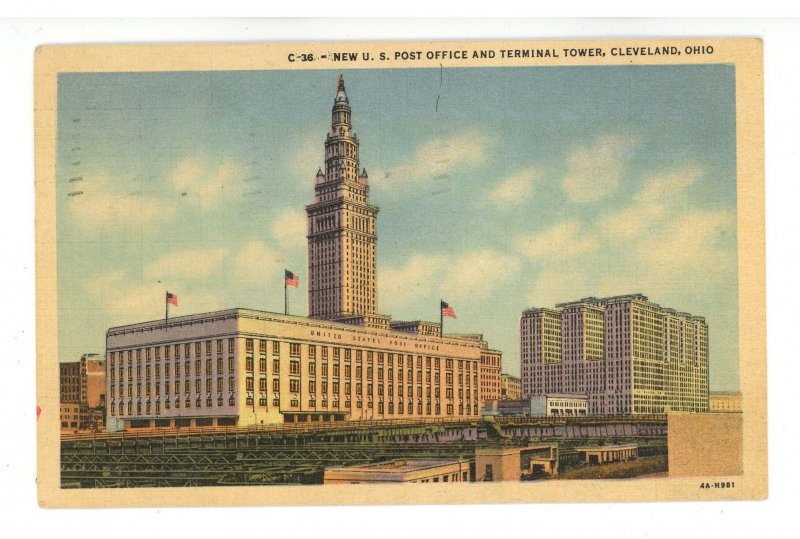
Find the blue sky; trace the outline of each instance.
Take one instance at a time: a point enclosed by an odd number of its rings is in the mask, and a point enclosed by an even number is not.
[[[419,69],[344,71],[356,131],[361,143],[361,164],[370,174],[371,202],[381,208],[378,219],[379,311],[400,319],[438,319],[439,297],[453,305],[459,318],[445,321],[447,332],[483,332],[491,345],[504,351],[504,371],[519,373],[519,316],[523,309],[585,297],[641,292],[659,304],[706,317],[710,328],[711,389],[738,389],[738,340],[734,72],[730,65]],[[165,288],[179,295],[178,315],[238,306],[283,311],[283,267],[307,277],[304,206],[312,201],[314,174],[323,161],[323,146],[339,71],[299,71],[61,74],[58,80],[57,204],[59,300],[59,360],[74,360],[82,353],[103,351],[105,330],[110,326],[163,317]],[[307,313],[306,287],[290,291],[291,314]]]

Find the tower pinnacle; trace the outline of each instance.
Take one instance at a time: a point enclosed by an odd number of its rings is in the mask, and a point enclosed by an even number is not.
[[[342,102],[349,103],[345,89],[345,87],[343,75],[340,75],[338,82],[338,86],[336,95],[335,100],[336,103]]]

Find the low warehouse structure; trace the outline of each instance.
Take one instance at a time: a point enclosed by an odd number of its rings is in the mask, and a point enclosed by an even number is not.
[[[475,449],[475,472],[477,481],[518,481],[525,477],[531,477],[538,473],[544,473],[552,476],[558,474],[558,445],[536,445],[535,446],[512,448],[491,448]]]
[[[583,460],[587,464],[601,464],[611,462],[616,462],[634,460],[638,457],[638,446],[634,444],[616,445],[580,447],[576,448],[578,454],[579,460]]]
[[[393,483],[466,482],[470,481],[470,465],[468,461],[460,460],[428,459],[410,460],[399,459],[391,461],[350,466],[325,468],[323,484]]]

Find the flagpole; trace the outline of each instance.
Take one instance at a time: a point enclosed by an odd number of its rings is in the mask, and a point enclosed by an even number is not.
[[[440,297],[440,329],[441,337],[444,337],[443,324],[443,312],[442,305],[443,301]]]
[[[288,315],[288,286],[286,280],[286,272],[289,271],[285,269],[284,272],[284,282],[285,302],[285,315]]]
[[[167,299],[168,291],[165,291],[165,331],[167,331],[168,325],[169,302]]]

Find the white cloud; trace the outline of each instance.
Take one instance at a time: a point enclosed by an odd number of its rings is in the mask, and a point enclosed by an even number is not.
[[[734,252],[719,245],[726,239],[725,235],[735,230],[735,216],[733,212],[724,210],[714,210],[702,212],[693,212],[684,215],[668,224],[654,237],[642,242],[638,250],[641,261],[649,267],[657,267],[662,275],[686,275],[688,279],[700,273],[712,274],[718,271],[727,271],[735,262]]]
[[[499,286],[511,279],[520,269],[520,262],[512,256],[490,249],[472,251],[455,256],[431,255],[420,253],[413,254],[403,266],[382,269],[379,275],[380,297],[381,307],[391,312],[415,305],[421,298],[439,298],[441,294],[453,300],[461,297],[460,303],[475,299],[485,299]]]
[[[114,315],[129,315],[130,319],[134,319],[149,312],[151,317],[155,315],[154,303],[163,308],[165,299],[165,286],[157,282],[145,283],[134,281],[124,270],[117,270],[99,276],[89,281],[88,288],[106,310]]]
[[[634,147],[634,139],[615,135],[606,135],[601,137],[590,146],[579,148],[572,153],[570,160],[570,166],[563,182],[564,189],[569,199],[574,202],[592,202],[604,198],[619,187],[627,156]]]
[[[166,283],[155,280],[142,280],[123,270],[117,270],[100,275],[88,281],[87,288],[94,299],[110,316],[108,324],[123,324],[163,318],[165,310],[165,293],[167,289],[178,295],[178,307],[170,307],[170,317],[225,308],[223,300],[216,290],[209,290],[199,283],[170,282]]]
[[[244,168],[237,164],[229,161],[223,161],[219,163],[213,163],[207,159],[197,156],[186,156],[167,172],[167,183],[180,194],[182,198],[191,204],[207,210],[216,205],[225,198],[240,193],[243,189]]]
[[[686,199],[686,190],[702,175],[699,167],[691,165],[679,170],[653,177],[647,180],[640,191],[633,196],[634,203],[616,212],[608,214],[599,220],[599,227],[614,241],[618,242],[622,240],[634,238],[646,234],[654,234],[664,225],[666,220],[685,211]]]
[[[139,184],[132,176],[112,176],[104,169],[85,173],[80,184],[70,193],[76,193],[68,198],[69,212],[83,229],[90,230],[97,227],[108,226],[121,226],[125,228],[151,225],[172,220],[175,214],[174,207],[162,198],[143,193]]]
[[[307,232],[307,225],[306,216],[303,211],[290,209],[282,212],[276,217],[271,226],[271,233],[274,239],[283,247],[289,249],[303,249],[307,244],[306,234]]]
[[[552,308],[555,304],[579,299],[593,293],[589,285],[590,279],[585,266],[566,267],[562,266],[549,266],[543,270],[536,276],[535,280],[526,297],[529,305],[535,307],[547,307]]]
[[[173,251],[159,258],[144,269],[144,275],[164,282],[203,279],[214,273],[220,266],[228,253],[228,249],[221,247],[201,249],[188,249]]]
[[[517,249],[531,259],[554,260],[563,260],[582,256],[596,248],[598,244],[598,236],[583,233],[581,223],[577,221],[565,221],[539,233],[523,235],[518,236],[514,242]]]
[[[486,160],[487,149],[491,142],[488,136],[477,129],[468,129],[462,134],[436,138],[418,147],[415,151],[413,156],[398,166],[387,170],[378,170],[370,175],[370,181],[388,185],[396,185],[451,178],[451,174],[463,169],[478,166]]]
[[[408,307],[420,298],[427,297],[435,297],[436,290],[440,289],[443,272],[447,263],[447,257],[442,255],[429,255],[418,253],[412,255],[404,265],[396,268],[386,268],[381,270],[378,275],[379,293],[379,301],[382,308],[391,311]]]
[[[637,236],[641,234],[652,227],[654,222],[658,221],[663,216],[664,212],[663,207],[656,205],[637,207],[635,206],[626,208],[615,213],[600,219],[600,228],[605,231],[609,237],[616,241]]]
[[[279,279],[282,284],[282,272],[285,266],[286,258],[276,251],[270,248],[262,241],[254,240],[246,243],[235,256],[233,268],[234,274],[229,277],[246,284],[261,284]]]
[[[589,295],[601,296],[635,292],[641,292],[654,297],[685,298],[688,302],[695,296],[709,293],[702,288],[736,272],[736,244],[730,236],[736,232],[735,211],[713,209],[701,210],[692,205],[688,190],[703,173],[699,167],[690,165],[669,173],[649,178],[633,197],[633,203],[597,219],[596,234],[584,234],[578,221],[564,222],[538,234],[518,238],[517,246],[533,260],[542,260],[547,264],[538,274],[527,298],[532,305],[545,306]]]
[[[520,203],[530,197],[533,192],[534,181],[538,176],[538,172],[532,169],[526,169],[512,175],[495,186],[489,194],[489,201],[497,205],[515,205]]]
[[[442,290],[450,297],[456,297],[482,299],[489,297],[492,291],[498,286],[512,278],[519,270],[520,264],[517,259],[509,255],[493,250],[488,249],[469,252],[449,261],[447,274],[442,285]]]
[[[637,204],[650,204],[657,203],[662,204],[669,201],[674,201],[680,198],[685,194],[686,190],[700,178],[702,171],[700,167],[693,164],[675,171],[655,176],[647,180],[642,189],[635,195],[634,199]]]
[[[735,212],[722,210],[693,212],[677,216],[651,234],[640,236],[632,243],[619,271],[612,271],[602,275],[598,281],[598,294],[605,295],[639,291],[654,297],[682,298],[687,302],[703,301],[703,297],[714,296],[714,291],[708,290],[709,283],[729,280],[736,273],[736,244],[727,236],[735,230]],[[681,308],[679,304],[670,306]]]
[[[324,169],[325,148],[324,145],[324,137],[319,136],[319,132],[313,135],[307,136],[303,140],[295,149],[290,159],[291,166],[291,170],[298,171],[300,177],[308,179],[311,186],[317,170],[321,167]]]

